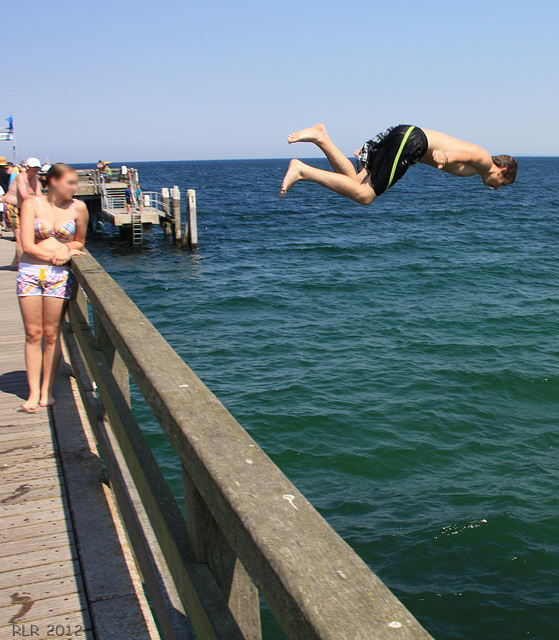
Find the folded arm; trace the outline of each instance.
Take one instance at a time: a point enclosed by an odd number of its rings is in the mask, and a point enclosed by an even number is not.
[[[439,169],[443,169],[449,164],[467,165],[476,171],[476,173],[483,173],[491,169],[493,162],[491,155],[482,148],[470,150],[466,149],[450,150],[446,151],[438,150],[433,150],[433,160],[436,162]]]
[[[33,199],[27,198],[22,204],[20,215],[21,236],[23,248],[25,253],[38,259],[56,265],[66,264],[72,256],[81,254],[85,241],[88,217],[87,209],[84,203],[76,201],[76,231],[75,240],[68,242],[61,242],[53,237],[36,242],[34,225],[36,205]]]
[[[76,200],[74,204],[75,210],[76,232],[73,240],[68,242],[60,243],[61,246],[57,248],[51,260],[54,265],[61,265],[66,263],[75,255],[82,255],[86,236],[88,221],[89,217],[87,207],[82,201]]]

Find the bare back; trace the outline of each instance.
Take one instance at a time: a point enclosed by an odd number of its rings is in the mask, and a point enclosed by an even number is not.
[[[490,154],[483,148],[475,144],[458,139],[438,131],[423,129],[428,139],[428,149],[420,161],[437,169],[437,163],[433,158],[433,151],[438,150],[446,153],[451,152],[469,152],[473,153],[477,156],[485,157],[490,167],[493,162]],[[451,174],[458,176],[473,176],[480,172],[470,164],[463,162],[453,162],[445,166],[443,170]]]

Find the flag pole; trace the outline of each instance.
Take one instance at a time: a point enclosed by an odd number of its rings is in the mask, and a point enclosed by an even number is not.
[[[11,116],[12,120],[11,120],[13,147],[13,162],[14,166],[17,166],[17,160],[16,145],[15,130],[13,116],[13,112],[11,112]]]

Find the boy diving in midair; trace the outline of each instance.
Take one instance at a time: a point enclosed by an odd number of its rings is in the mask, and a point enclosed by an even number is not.
[[[410,165],[420,162],[454,175],[466,177],[480,175],[484,184],[496,190],[515,181],[517,170],[517,164],[514,158],[506,155],[492,156],[482,147],[439,132],[410,125],[401,125],[390,127],[365,143],[361,149],[355,152],[357,172],[352,162],[332,143],[323,124],[319,124],[289,135],[287,139],[290,144],[297,142],[312,142],[323,151],[330,163],[334,172],[317,169],[298,160],[291,161],[280,191],[280,199],[297,181],[310,181],[321,185],[360,204],[370,204],[405,174]]]

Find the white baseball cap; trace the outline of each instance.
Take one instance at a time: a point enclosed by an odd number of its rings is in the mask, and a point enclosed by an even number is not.
[[[31,157],[26,160],[26,165],[31,168],[36,167],[36,168],[40,168],[42,167],[42,163],[38,159],[34,157]]]

